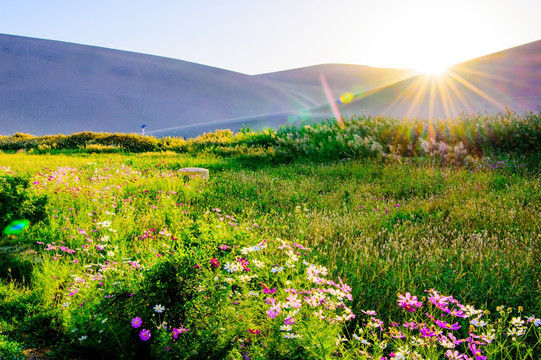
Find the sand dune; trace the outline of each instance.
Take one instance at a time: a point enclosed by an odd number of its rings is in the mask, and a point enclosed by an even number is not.
[[[236,132],[244,123],[258,129],[308,121],[319,121],[332,116],[319,77],[324,74],[336,99],[345,91],[355,93],[355,99],[347,104],[338,104],[343,115],[360,114],[418,117],[453,117],[461,113],[505,111],[506,106],[518,112],[535,111],[541,103],[541,40],[455,65],[441,78],[418,75],[409,70],[375,68],[361,65],[327,64],[252,76],[180,60],[68,43],[0,34],[0,134],[23,132],[39,135],[84,131],[125,132],[139,132],[142,124],[147,124],[146,132],[158,136],[178,136],[191,137],[220,128],[229,128]]]

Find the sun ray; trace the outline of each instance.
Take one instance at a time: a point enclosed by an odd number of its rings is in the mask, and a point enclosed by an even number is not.
[[[428,82],[429,82],[428,77],[424,76],[420,88],[415,95],[411,104],[407,112],[406,113],[405,118],[408,118],[413,117],[418,113],[418,109],[417,108],[419,103],[420,103],[420,99],[426,94],[427,90]],[[415,110],[417,109],[417,112]]]
[[[454,72],[450,72],[450,76],[454,79],[459,82],[466,87],[474,92],[478,95],[486,100],[495,106],[501,111],[506,111],[505,107],[500,104],[490,96],[480,89],[459,75]]]
[[[396,106],[394,105],[399,106],[403,104],[407,101],[407,95],[408,97],[411,93],[415,93],[417,90],[422,84],[422,80],[420,76],[417,76],[386,108],[383,112],[388,112],[394,108]]]
[[[437,84],[439,92],[440,97],[444,111],[446,119],[450,119],[452,117],[451,112],[451,105],[454,109],[454,104],[452,104],[452,99],[449,94],[447,86],[446,86],[448,81],[445,81],[448,75],[444,74],[442,76],[438,78]]]

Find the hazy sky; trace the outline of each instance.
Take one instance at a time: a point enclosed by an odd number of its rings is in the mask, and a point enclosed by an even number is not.
[[[0,0],[0,33],[65,41],[171,57],[250,74],[269,72],[324,63],[345,63],[387,67],[407,67],[421,69],[451,64],[514,46],[541,39],[541,0],[355,0],[175,0],[92,0]]]

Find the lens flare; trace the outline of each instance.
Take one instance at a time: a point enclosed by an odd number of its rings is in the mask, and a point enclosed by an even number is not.
[[[12,222],[3,230],[4,234],[9,235],[20,234],[23,230],[29,226],[29,220],[17,220]]]
[[[354,95],[350,92],[344,92],[340,97],[340,101],[345,104],[349,103],[350,102],[354,99]]]
[[[344,129],[345,125],[340,114],[338,107],[335,101],[330,88],[324,75],[321,72],[320,77],[320,81],[322,85],[330,107],[340,128]]]

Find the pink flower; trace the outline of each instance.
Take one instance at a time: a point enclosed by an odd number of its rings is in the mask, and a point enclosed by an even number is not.
[[[135,317],[131,320],[131,324],[133,328],[138,328],[142,326],[142,319],[139,317]]]
[[[188,332],[189,329],[181,327],[179,328],[173,328],[172,333],[174,339],[177,339],[179,335],[183,333]]]
[[[248,329],[248,330],[250,334],[254,334],[256,335],[261,333],[261,330],[257,329]]]
[[[412,296],[409,292],[404,295],[398,294],[399,299],[398,301],[398,305],[402,307],[409,312],[413,312],[418,308],[422,306],[422,303],[418,301],[417,296]]]
[[[211,265],[216,268],[218,268],[220,264],[218,260],[216,258],[212,258],[210,261]]]
[[[281,314],[281,308],[280,303],[274,305],[266,312],[269,317],[269,318],[274,319],[280,312]]]
[[[367,315],[376,316],[377,316],[377,314],[374,310],[370,310],[364,311],[366,310],[361,310],[361,312]]]
[[[461,354],[457,351],[447,350],[447,353],[446,351],[445,355],[449,360],[456,360],[467,359],[467,356],[463,354]]]
[[[139,336],[142,341],[146,341],[150,339],[151,335],[150,330],[148,330],[144,329],[140,331]]]

